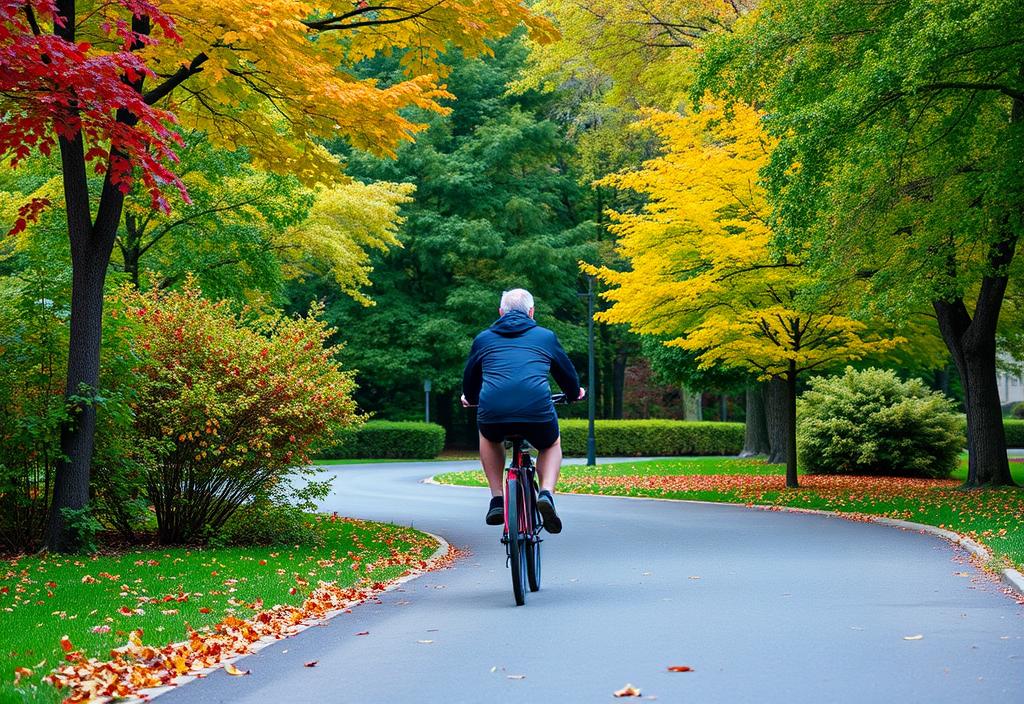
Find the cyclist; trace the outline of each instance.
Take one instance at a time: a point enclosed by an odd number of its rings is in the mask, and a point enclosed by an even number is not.
[[[526,289],[512,289],[503,293],[499,304],[499,319],[475,338],[464,370],[462,402],[464,406],[478,405],[478,422],[481,461],[492,495],[485,521],[490,525],[500,525],[504,523],[503,474],[505,458],[504,439],[510,435],[521,435],[538,451],[537,468],[540,479],[538,506],[545,529],[552,533],[560,533],[562,525],[554,506],[553,493],[558,479],[562,457],[558,420],[552,401],[548,376],[549,370],[568,399],[583,399],[586,390],[580,387],[576,371],[553,332],[534,322],[534,298]]]

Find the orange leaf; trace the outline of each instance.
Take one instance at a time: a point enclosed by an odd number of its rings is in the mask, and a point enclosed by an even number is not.
[[[640,697],[641,693],[640,689],[635,687],[632,685],[627,683],[623,688],[614,692],[613,696],[618,698],[627,697]]]
[[[251,674],[249,670],[241,670],[232,664],[225,665],[225,670],[229,675],[238,676]]]
[[[212,610],[208,607],[199,607],[199,612],[203,614],[209,614]]]
[[[16,686],[22,678],[27,677],[31,677],[33,673],[30,669],[23,667],[17,667],[14,671],[15,676],[14,683]]]
[[[666,669],[670,672],[691,672],[694,670],[688,666],[670,666]]]

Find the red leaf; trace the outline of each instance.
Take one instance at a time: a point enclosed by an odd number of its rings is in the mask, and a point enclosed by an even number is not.
[[[318,660],[313,660],[305,663],[304,662],[304,667],[311,668],[317,666],[318,662]]]
[[[670,666],[666,669],[670,672],[691,672],[694,670],[688,666]]]
[[[62,649],[65,653],[70,652],[73,648],[72,644],[70,640],[67,635],[63,635],[60,641],[60,644]]]

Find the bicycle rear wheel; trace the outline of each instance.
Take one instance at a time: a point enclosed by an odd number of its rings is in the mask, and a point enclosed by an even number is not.
[[[517,606],[525,605],[527,578],[526,537],[520,533],[520,514],[522,503],[521,493],[523,489],[518,478],[510,478],[507,484],[507,510],[506,514],[508,529],[508,546],[514,598]]]
[[[540,591],[541,583],[541,541],[535,527],[541,525],[536,508],[536,488],[531,486],[529,507],[530,513],[533,517],[532,526],[534,530],[526,541],[526,564],[529,587],[532,592]]]
[[[525,555],[529,587],[532,592],[539,591],[541,584],[541,542],[539,538],[535,537],[527,543]]]

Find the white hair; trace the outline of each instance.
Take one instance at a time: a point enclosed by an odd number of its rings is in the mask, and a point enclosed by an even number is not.
[[[499,307],[500,313],[503,315],[513,310],[517,310],[528,314],[530,310],[534,308],[534,299],[531,293],[523,288],[518,288],[503,292]]]

